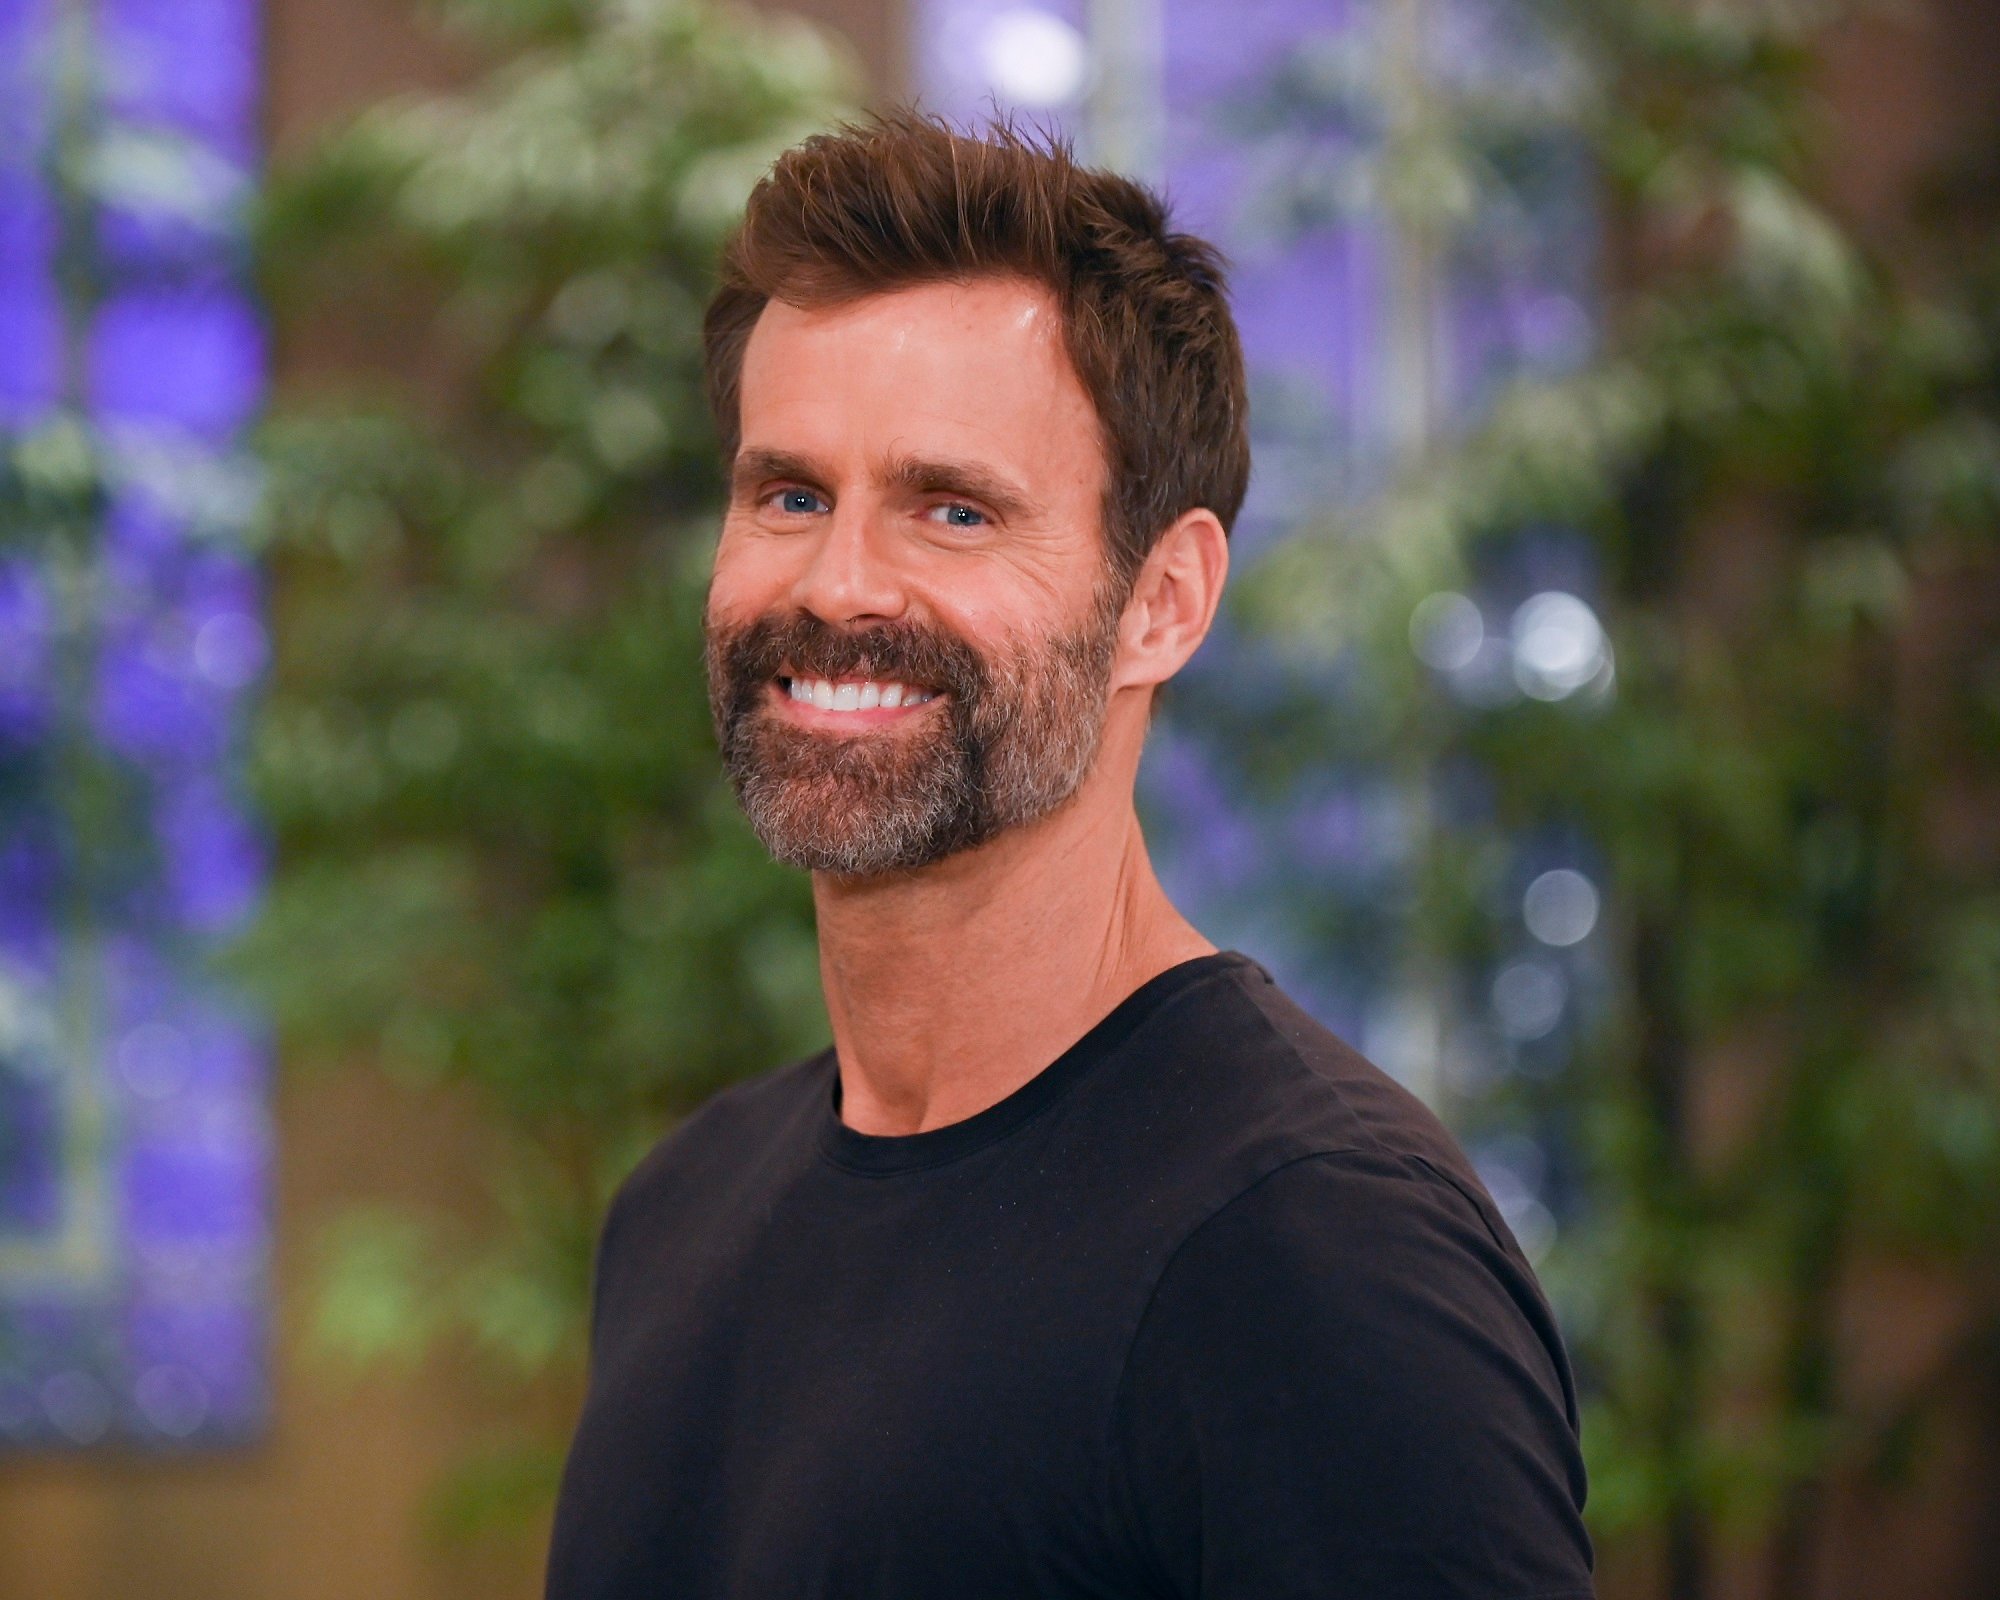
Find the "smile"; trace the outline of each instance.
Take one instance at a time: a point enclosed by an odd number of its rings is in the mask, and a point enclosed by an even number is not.
[[[827,712],[846,713],[914,707],[936,698],[936,691],[892,680],[855,679],[843,680],[781,676],[777,683],[791,701]]]

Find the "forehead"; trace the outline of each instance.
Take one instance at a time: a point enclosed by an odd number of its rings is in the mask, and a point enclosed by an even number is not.
[[[828,305],[806,307],[775,300],[765,307],[746,345],[739,391],[742,446],[795,451],[842,462],[931,453],[981,459],[1051,494],[1097,493],[1103,471],[1096,416],[1066,351],[1060,310],[1048,289],[1011,277],[930,283]]]

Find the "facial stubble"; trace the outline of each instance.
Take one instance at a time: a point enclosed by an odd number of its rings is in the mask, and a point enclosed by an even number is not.
[[[1088,616],[1075,631],[1012,642],[989,658],[941,626],[904,620],[855,629],[836,628],[809,614],[762,618],[731,628],[710,621],[704,635],[707,684],[724,766],[751,826],[776,860],[841,876],[869,876],[922,868],[1056,811],[1079,790],[1095,762],[1103,729],[1124,594],[1108,579],[1099,585]],[[771,694],[781,672],[809,678],[897,681],[935,691],[938,699],[905,715],[914,725],[840,732],[805,728],[785,721]]]

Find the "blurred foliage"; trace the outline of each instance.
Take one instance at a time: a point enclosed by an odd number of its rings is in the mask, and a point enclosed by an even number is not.
[[[1517,1074],[1462,1111],[1474,1124],[1510,1099],[1566,1126],[1579,1163],[1576,1217],[1545,1264],[1588,1384],[1594,1523],[1603,1538],[1664,1535],[1675,1600],[1704,1594],[1718,1538],[1767,1540],[1773,1594],[1792,1594],[1828,1481],[1909,1458],[1924,1415],[2000,1319],[2000,865],[1994,522],[2000,503],[2000,259],[1977,180],[1940,188],[1929,215],[1864,241],[1828,206],[1826,132],[1809,86],[1829,17],[1807,10],[1646,0],[1546,0],[1560,71],[1413,86],[1355,192],[1461,271],[1533,216],[1550,161],[1589,157],[1602,200],[1606,290],[1595,357],[1499,394],[1476,430],[1442,441],[1366,514],[1280,547],[1245,577],[1239,608],[1303,658],[1334,648],[1368,694],[1302,692],[1264,723],[1272,763],[1320,751],[1446,775],[1413,842],[1420,938],[1467,1031],[1485,1029],[1484,974],[1523,943],[1514,884],[1525,838],[1585,840],[1606,893],[1595,1008],[1560,1074]],[[264,434],[278,652],[255,751],[255,778],[280,843],[278,882],[241,962],[273,1003],[291,1057],[357,1063],[470,1094],[493,1131],[491,1216],[449,1221],[371,1207],[330,1231],[320,1333],[355,1357],[415,1360],[450,1340],[525,1378],[577,1371],[593,1234],[610,1189],[669,1118],[721,1083],[823,1039],[805,884],[771,867],[738,820],[712,760],[698,667],[698,607],[720,489],[696,380],[698,316],[720,237],[769,156],[840,110],[849,80],[820,38],[797,25],[665,0],[495,0],[455,8],[490,64],[465,90],[376,108],[271,185],[262,252],[281,325],[328,347],[391,351],[405,380],[335,402],[289,398]],[[1547,535],[1588,552],[1616,676],[1590,693],[1472,703],[1411,653],[1409,619],[1427,595],[1491,590],[1523,538]],[[1882,1251],[1959,1265],[1975,1312],[1937,1370],[1890,1405],[1856,1405],[1836,1321],[1849,1268]],[[442,1527],[509,1522],[546,1494],[560,1441],[530,1437],[467,1472],[437,1507]]]
[[[671,1118],[729,1079],[817,1047],[825,1039],[806,883],[772,866],[739,819],[714,761],[700,671],[699,611],[722,489],[699,383],[699,319],[723,233],[772,156],[845,108],[852,73],[826,40],[801,24],[685,0],[511,0],[454,8],[485,64],[463,89],[380,104],[273,178],[261,216],[261,259],[282,334],[318,349],[357,351],[370,391],[283,397],[261,437],[268,481],[259,533],[273,570],[275,659],[250,771],[278,847],[267,910],[234,961],[272,1006],[288,1060],[370,1065],[401,1081],[468,1094],[495,1144],[483,1153],[491,1214],[449,1219],[373,1207],[340,1219],[327,1236],[321,1341],[361,1359],[475,1349],[514,1379],[572,1383],[580,1371],[592,1245],[610,1191]],[[470,1467],[439,1513],[449,1527],[502,1518],[550,1484],[559,1435]]]
[[[1433,442],[1375,505],[1280,550],[1248,575],[1238,601],[1303,661],[1336,650],[1372,693],[1300,700],[1326,742],[1440,774],[1415,851],[1418,932],[1440,987],[1457,991],[1454,1052],[1512,1061],[1456,1108],[1466,1126],[1527,1114],[1565,1134],[1576,1163],[1573,1217],[1544,1266],[1585,1379],[1593,1523],[1601,1540],[1659,1549],[1673,1600],[1711,1594],[1720,1548],[1756,1551],[1770,1596],[1803,1595],[1830,1488],[1904,1470],[1939,1403],[1993,1402],[2000,1296],[2000,493],[2000,149],[1990,148],[1865,229],[1835,206],[1832,124],[1813,94],[1817,61],[1841,18],[1828,8],[1642,0],[1555,0],[1538,11],[1563,72],[1469,97],[1438,81],[1383,157],[1390,170],[1450,171],[1409,225],[1451,257],[1520,205],[1523,177],[1577,145],[1593,164],[1601,205],[1603,295],[1595,353],[1569,370],[1510,384],[1468,430]],[[1419,660],[1426,597],[1459,591],[1503,619],[1520,600],[1523,550],[1568,549],[1608,637],[1611,664],[1594,684],[1565,695],[1475,684]],[[1577,840],[1604,891],[1605,923],[1573,970],[1598,992],[1558,1068],[1496,1037],[1485,985],[1499,961],[1533,947],[1521,924],[1524,841]],[[1842,1308],[1866,1264],[1925,1262],[1962,1283],[1966,1316],[1935,1364],[1899,1394],[1862,1400]]]

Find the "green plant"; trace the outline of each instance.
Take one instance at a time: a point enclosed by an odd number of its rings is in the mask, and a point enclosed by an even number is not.
[[[610,1191],[671,1118],[726,1081],[818,1045],[824,1032],[805,884],[772,866],[738,819],[715,764],[699,673],[701,592],[722,489],[699,383],[699,319],[721,236],[770,157],[844,108],[851,76],[825,39],[802,24],[681,0],[527,0],[456,8],[490,62],[464,89],[377,106],[272,181],[263,209],[262,258],[281,327],[328,321],[406,350],[401,379],[378,373],[367,396],[284,396],[261,435],[268,480],[260,533],[273,568],[276,660],[253,747],[252,777],[278,848],[269,904],[234,961],[272,1008],[289,1061],[362,1062],[405,1081],[452,1084],[473,1097],[494,1137],[490,1217],[478,1223],[365,1210],[332,1229],[320,1331],[354,1355],[419,1358],[444,1338],[481,1351],[522,1382],[580,1371],[592,1245]],[[450,1496],[452,1525],[511,1517],[527,1483],[549,1487],[562,1438],[532,1433],[527,1467],[477,1465]]]
[[[1839,19],[1811,8],[1565,0],[1538,11],[1572,71],[1563,114],[1432,96],[1401,157],[1466,175],[1467,215],[1506,201],[1526,138],[1573,140],[1593,162],[1606,239],[1600,346],[1578,371],[1512,384],[1468,433],[1435,441],[1367,512],[1284,548],[1248,581],[1247,611],[1299,651],[1351,645],[1375,687],[1326,736],[1476,782],[1433,808],[1417,838],[1418,927],[1437,987],[1461,992],[1460,1035],[1491,1035],[1468,978],[1524,943],[1513,879],[1523,836],[1581,838],[1598,863],[1608,917],[1594,950],[1603,994],[1557,1079],[1522,1075],[1499,1097],[1567,1126],[1582,1167],[1579,1213],[1545,1264],[1591,1393],[1585,1428],[1599,1538],[1657,1542],[1673,1600],[1709,1594],[1719,1544],[1761,1548],[1771,1596],[1803,1595],[1830,1483],[1889,1467],[1922,1410],[1991,1354],[2000,1308],[2000,840],[1993,827],[2000,749],[2000,250],[1979,184],[1940,191],[1926,221],[1864,240],[1828,201],[1826,125],[1810,92],[1817,51]],[[1411,651],[1426,596],[1480,592],[1532,528],[1556,529],[1587,552],[1615,675],[1566,695],[1463,696]],[[1852,1400],[1838,1322],[1849,1270],[1881,1252],[1918,1257],[1959,1275],[1971,1314],[1942,1367],[1887,1406]],[[1450,257],[1450,234],[1428,213],[1419,223]],[[1466,1096],[1466,1122],[1497,1114]]]

